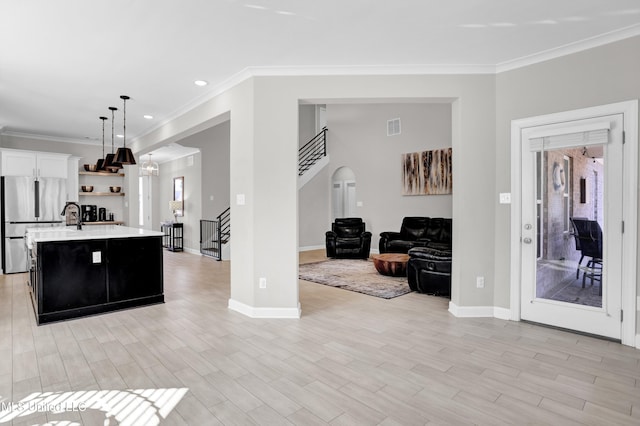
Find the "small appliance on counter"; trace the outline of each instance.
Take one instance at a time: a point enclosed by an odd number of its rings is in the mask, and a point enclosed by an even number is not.
[[[96,222],[98,219],[97,206],[95,205],[82,205],[82,221],[85,222]]]
[[[98,221],[99,221],[103,222],[107,220],[106,208],[101,207],[101,208],[98,209]]]
[[[75,202],[66,202],[66,205],[64,209],[65,218],[65,222],[66,226],[74,226],[78,223],[77,219],[80,214],[79,207]]]

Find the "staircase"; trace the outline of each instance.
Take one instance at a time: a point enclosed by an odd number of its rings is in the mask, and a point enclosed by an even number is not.
[[[200,254],[207,256],[212,257],[218,260],[229,259],[230,221],[230,207],[228,207],[214,220],[200,220]],[[326,137],[327,129],[325,126],[321,131],[302,147],[299,150],[299,167],[298,190],[309,181],[323,168],[329,163],[329,157],[326,151]]]
[[[228,247],[228,243],[230,239],[230,207],[228,207],[214,220],[200,220],[200,253],[206,256],[210,256],[218,260],[229,259]]]
[[[327,155],[326,140],[327,129],[325,126],[321,131],[302,147],[299,150],[299,170],[298,189],[302,188],[309,181],[321,170],[329,163],[329,156]]]

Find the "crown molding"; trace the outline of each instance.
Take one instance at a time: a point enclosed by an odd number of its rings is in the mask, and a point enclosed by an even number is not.
[[[405,65],[382,65],[360,66],[324,66],[320,67],[308,66],[278,67],[274,66],[254,67],[249,67],[245,69],[252,77],[261,76],[328,76],[395,75],[436,75],[445,74],[449,75],[480,74],[495,74],[496,70],[495,65],[477,64],[437,64],[429,65],[407,64]]]
[[[513,70],[579,52],[640,35],[640,24],[636,24],[625,28],[613,31],[568,44],[519,58],[503,62],[496,65],[496,73],[500,73]]]
[[[97,146],[100,145],[100,142],[96,140],[94,141],[85,139],[81,139],[69,137],[64,137],[45,135],[28,133],[24,132],[10,131],[3,131],[0,128],[0,135],[4,136],[25,138],[27,139],[49,141],[55,142],[70,143],[82,144],[87,145],[93,145]]]

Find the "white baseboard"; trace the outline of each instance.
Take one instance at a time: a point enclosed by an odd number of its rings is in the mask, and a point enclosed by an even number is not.
[[[491,317],[505,320],[509,320],[511,317],[511,313],[510,309],[491,306],[470,306],[458,307],[454,302],[449,302],[449,307],[448,311],[455,316],[463,318],[466,317]]]
[[[201,254],[199,250],[192,249],[190,248],[185,248],[187,247],[183,248],[183,251],[188,253],[193,254],[199,255]]]
[[[311,251],[313,250],[326,249],[326,246],[324,245],[317,245],[313,246],[307,246],[299,247],[298,250],[300,252]]]
[[[636,334],[635,345],[636,348],[639,349],[640,349],[640,334]]]
[[[256,308],[234,300],[229,298],[228,308],[251,318],[262,318],[285,319],[299,319],[301,315],[301,308],[299,303],[297,308],[266,308],[262,307]]]

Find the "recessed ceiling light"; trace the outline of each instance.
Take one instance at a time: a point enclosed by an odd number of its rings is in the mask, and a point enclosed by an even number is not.
[[[209,83],[207,81],[201,80],[198,80],[194,81],[194,84],[198,86],[205,86]]]
[[[282,10],[274,12],[281,15],[292,16],[296,14],[293,12]]]
[[[142,116],[146,119],[150,120],[154,118],[152,115],[145,114],[147,115]]]
[[[122,138],[125,137],[121,134],[117,134],[116,137],[118,138]]]
[[[267,7],[261,6],[262,5],[248,4],[243,5],[248,8],[256,9],[261,10],[267,10]]]

